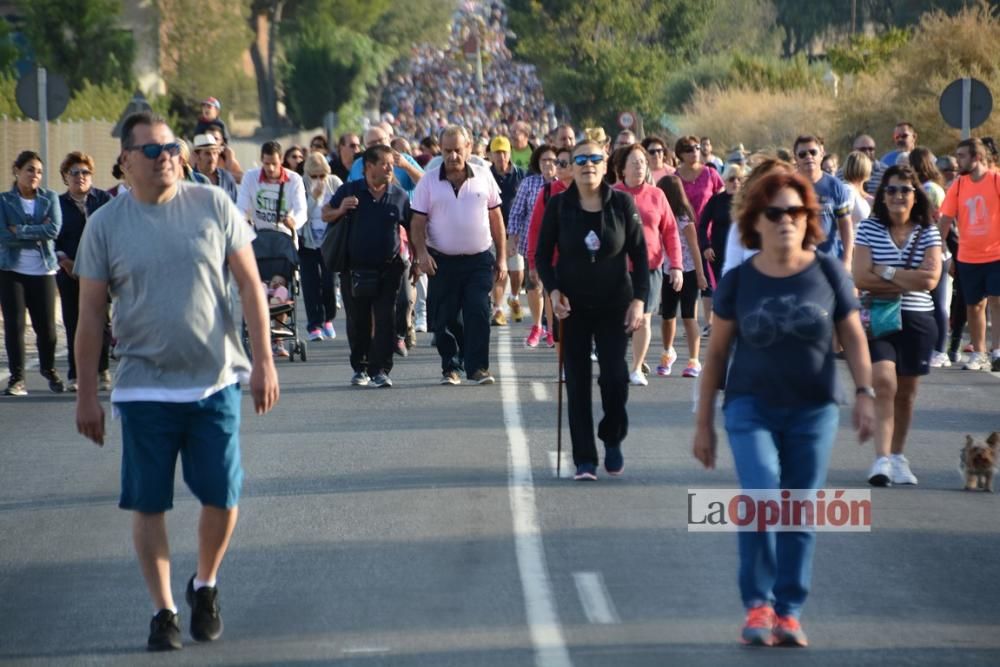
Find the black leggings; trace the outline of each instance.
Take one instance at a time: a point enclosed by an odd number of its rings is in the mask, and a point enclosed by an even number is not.
[[[75,337],[79,316],[79,281],[66,275],[63,271],[56,275],[56,281],[60,297],[63,322],[66,333],[68,372],[68,380],[75,380],[77,376],[75,360]],[[110,327],[106,325],[102,339],[98,368],[98,372],[109,370]]]
[[[30,314],[35,333],[41,371],[54,370],[56,341],[55,306],[56,284],[54,275],[33,276],[10,271],[0,270],[0,306],[4,320],[5,343],[11,380],[24,380],[25,352],[24,338],[26,321],[25,312]]]

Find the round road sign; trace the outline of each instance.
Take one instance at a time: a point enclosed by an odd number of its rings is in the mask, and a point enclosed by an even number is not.
[[[975,128],[983,124],[990,116],[993,104],[993,99],[989,89],[983,82],[973,78],[969,78],[968,101],[968,113],[969,129]],[[939,102],[940,113],[947,124],[954,128],[963,129],[963,86],[965,79],[960,78],[949,84],[941,95]]]
[[[628,111],[624,111],[618,115],[618,123],[622,129],[629,129],[634,126],[635,122],[635,117],[633,113]]]
[[[34,69],[20,78],[17,84],[15,93],[17,105],[25,115],[34,120],[39,120],[38,90],[38,70]],[[55,120],[64,112],[70,99],[70,92],[65,79],[61,75],[51,72],[46,72],[47,88],[46,103],[48,120]]]

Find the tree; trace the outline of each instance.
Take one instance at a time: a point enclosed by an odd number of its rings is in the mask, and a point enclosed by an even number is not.
[[[14,64],[18,57],[18,51],[13,41],[11,31],[8,22],[4,20],[0,20],[0,76],[9,75],[13,73],[14,69]]]
[[[134,60],[135,46],[131,33],[116,26],[122,12],[122,0],[77,0],[71,3],[60,0],[19,0],[18,7],[24,18],[24,31],[40,64],[64,76],[71,90],[79,90],[87,80],[97,85],[114,84],[130,87],[133,83],[132,65]]]
[[[572,0],[513,0],[508,3],[511,25],[517,35],[515,51],[521,57],[537,66],[548,97],[566,106],[576,119],[610,123],[620,111],[630,110],[649,115],[658,111],[662,96],[662,84],[668,71],[692,57],[701,48],[706,27],[706,17],[714,3],[710,0],[697,5],[683,0],[594,0],[587,2]]]
[[[179,128],[183,133],[193,129],[197,102],[208,96],[218,97],[228,109],[250,106],[245,93],[253,84],[242,68],[242,58],[252,35],[247,25],[250,5],[229,0],[155,0],[160,17],[161,71],[166,82],[172,104],[182,119],[192,121]]]

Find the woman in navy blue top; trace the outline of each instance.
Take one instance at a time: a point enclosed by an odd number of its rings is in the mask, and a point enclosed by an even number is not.
[[[831,347],[834,330],[843,345],[857,390],[854,424],[862,441],[871,434],[874,418],[871,366],[851,281],[840,261],[813,250],[823,237],[817,200],[811,185],[798,175],[778,170],[760,177],[744,192],[736,217],[744,245],[761,252],[721,278],[714,299],[715,318],[700,389],[694,453],[706,468],[714,468],[716,458],[715,399],[725,377],[725,426],[742,489],[785,490],[813,490],[823,486],[839,419],[836,361]],[[804,647],[807,641],[798,619],[809,589],[814,534],[809,528],[801,532],[739,532],[740,592],[747,614],[742,636],[744,643],[761,645],[782,644]]]

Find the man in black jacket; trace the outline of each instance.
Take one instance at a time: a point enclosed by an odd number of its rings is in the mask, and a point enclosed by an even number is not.
[[[347,248],[348,270],[341,275],[341,289],[344,298],[354,386],[392,387],[391,374],[396,337],[394,328],[396,297],[404,270],[404,264],[400,254],[401,245],[399,227],[409,228],[411,213],[408,195],[402,188],[392,182],[395,163],[392,148],[382,145],[375,145],[363,152],[364,178],[341,185],[324,210],[324,219],[335,224],[349,224]]]

